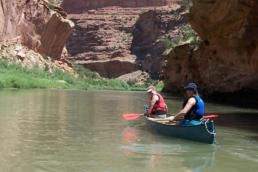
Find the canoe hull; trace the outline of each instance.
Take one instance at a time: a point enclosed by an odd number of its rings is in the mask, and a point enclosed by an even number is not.
[[[160,134],[175,137],[186,139],[201,142],[211,144],[215,143],[215,126],[213,121],[207,121],[205,125],[205,122],[199,125],[193,126],[184,126],[174,125],[164,124],[154,121],[152,121],[147,118],[145,118],[147,124],[151,129]]]

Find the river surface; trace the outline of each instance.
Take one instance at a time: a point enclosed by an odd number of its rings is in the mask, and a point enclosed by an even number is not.
[[[143,120],[127,122],[122,119],[121,115],[126,112],[142,112],[143,106],[147,101],[147,94],[137,92],[115,92],[107,91],[93,92],[66,90],[0,90],[0,172],[169,172],[258,172],[258,110],[244,109],[207,103],[207,111],[220,113],[220,117],[217,121],[217,143],[212,145],[161,136],[151,132],[146,128]],[[175,112],[181,107],[181,99],[172,97],[168,102],[171,114]]]

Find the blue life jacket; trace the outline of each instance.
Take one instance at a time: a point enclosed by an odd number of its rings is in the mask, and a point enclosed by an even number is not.
[[[205,104],[201,97],[198,94],[197,96],[193,96],[194,99],[195,97],[196,103],[189,111],[185,116],[185,119],[190,120],[198,120],[202,118],[204,116],[205,112]],[[185,106],[190,98],[193,98],[191,97],[185,101],[183,105],[183,107]]]

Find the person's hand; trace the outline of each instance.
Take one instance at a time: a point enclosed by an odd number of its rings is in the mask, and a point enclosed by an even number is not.
[[[150,117],[151,115],[151,111],[150,109],[147,113],[147,117]]]
[[[145,114],[144,112],[144,116],[149,117],[150,115],[147,111]]]
[[[169,122],[173,122],[175,118],[174,116],[169,116],[171,117],[168,117]]]

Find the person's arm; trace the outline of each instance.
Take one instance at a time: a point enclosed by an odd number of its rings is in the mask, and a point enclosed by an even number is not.
[[[195,98],[190,98],[184,108],[174,116],[173,116],[170,118],[171,122],[179,120],[183,118],[187,112],[189,112],[192,107],[196,104],[196,102]]]
[[[150,102],[149,108],[148,115],[150,115],[155,104],[159,99],[160,98],[156,95],[155,94]]]

